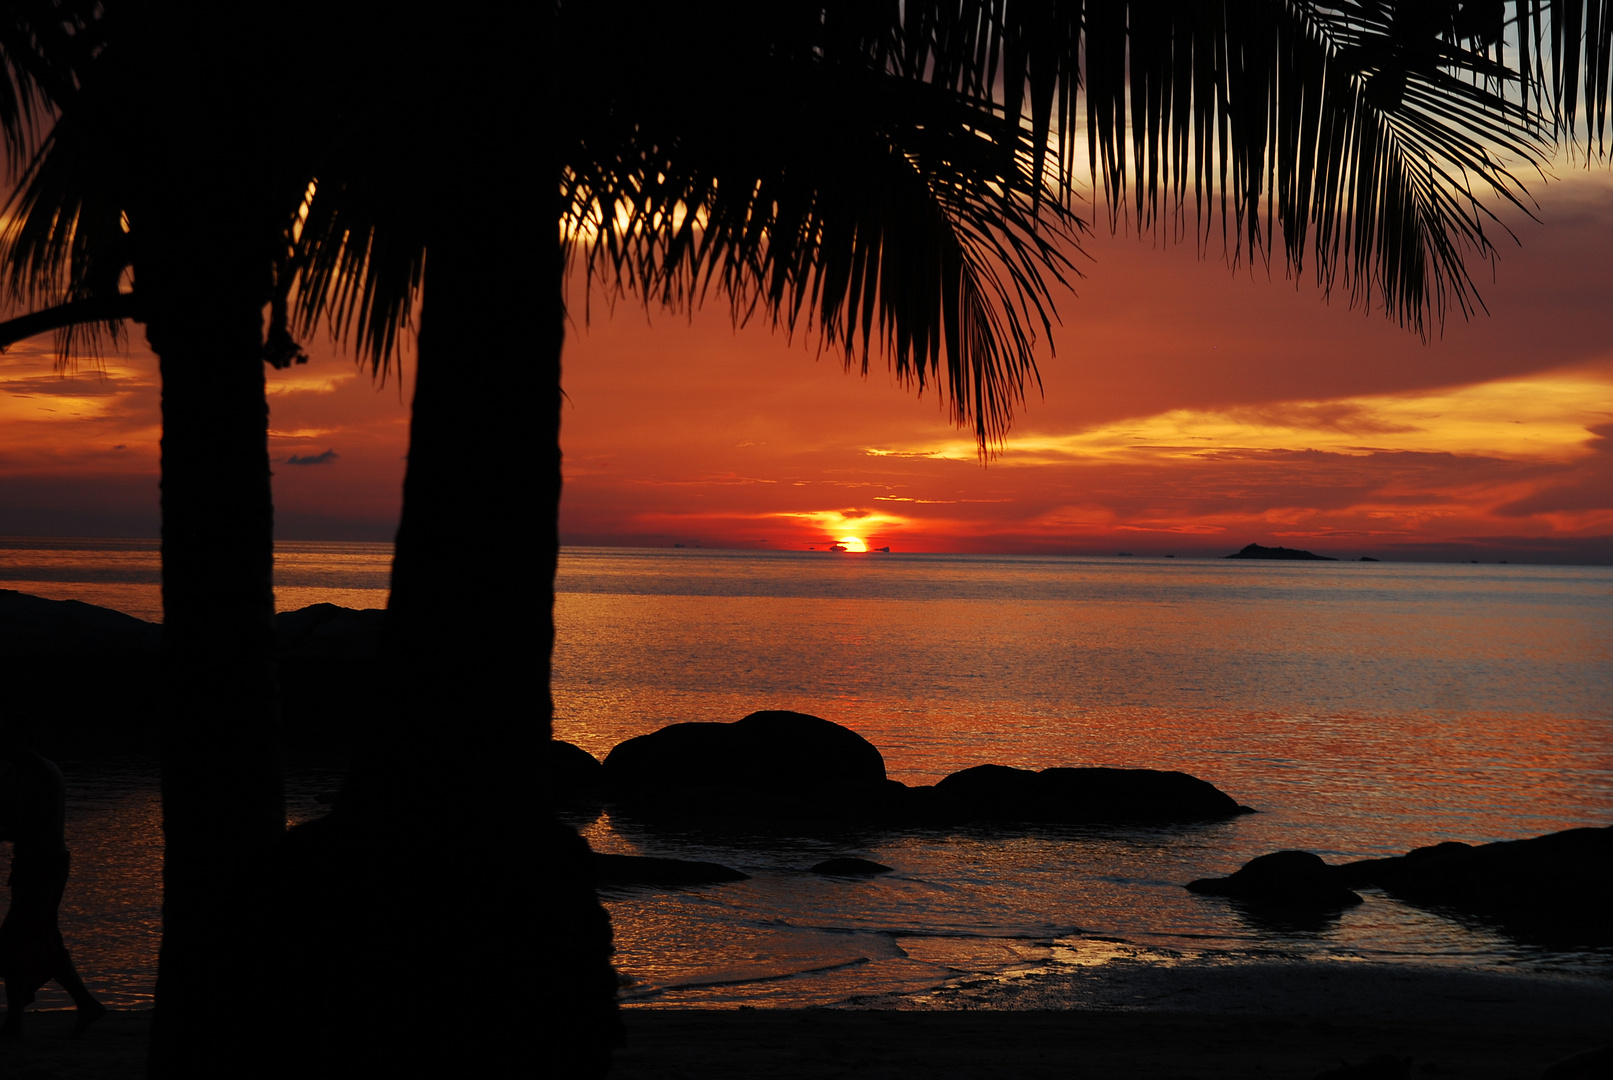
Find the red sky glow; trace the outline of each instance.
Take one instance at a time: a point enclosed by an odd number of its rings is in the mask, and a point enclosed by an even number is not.
[[[917,397],[877,365],[865,380],[803,334],[792,342],[760,323],[735,329],[720,299],[693,314],[646,311],[631,297],[609,310],[596,293],[585,320],[576,283],[565,360],[563,543],[819,549],[850,535],[899,551],[1221,555],[1253,541],[1358,557],[1613,563],[1613,176],[1570,170],[1542,191],[1541,221],[1514,223],[1521,247],[1497,231],[1500,263],[1474,267],[1489,314],[1452,318],[1430,343],[1313,286],[1134,236],[1092,238],[1074,294],[1059,295],[1053,350],[1039,349],[1043,393],[1032,390],[1001,453],[982,466],[969,433],[952,429],[933,394]],[[18,344],[0,357],[0,535],[155,536],[160,402],[156,366],[135,329],[130,348],[65,376],[54,368],[49,337]],[[278,531],[286,539],[388,539],[396,526],[408,425],[409,372],[380,386],[330,345],[315,341],[309,365],[269,374]],[[460,375],[497,396],[506,358],[479,359]]]

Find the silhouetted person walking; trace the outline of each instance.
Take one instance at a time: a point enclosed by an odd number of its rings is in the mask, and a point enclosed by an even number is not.
[[[44,984],[53,979],[72,996],[78,1011],[75,1035],[84,1031],[107,1011],[88,991],[67,953],[58,925],[58,911],[69,872],[69,853],[65,844],[65,786],[58,766],[31,750],[30,740],[12,724],[0,729],[0,838],[13,842],[13,858],[9,879],[10,905],[0,929],[0,975],[4,980],[8,1008],[2,1031],[10,1036],[19,1033],[22,1014]]]

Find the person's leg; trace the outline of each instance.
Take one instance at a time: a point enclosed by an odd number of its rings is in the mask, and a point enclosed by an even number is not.
[[[0,1032],[7,1036],[15,1036],[20,1033],[22,1015],[27,1005],[34,1001],[34,994],[23,991],[19,985],[10,980],[6,980],[6,990],[7,1010],[4,1024],[0,1028]]]
[[[64,947],[60,952],[53,976],[56,982],[70,995],[76,1006],[77,1012],[74,1034],[80,1034],[105,1015],[107,1009],[91,994],[78,974]]]

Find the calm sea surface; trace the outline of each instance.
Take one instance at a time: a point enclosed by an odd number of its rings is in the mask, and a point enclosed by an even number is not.
[[[1182,769],[1209,780],[1261,813],[1187,829],[866,831],[823,837],[740,830],[722,835],[664,832],[608,817],[577,822],[598,850],[712,859],[751,873],[751,881],[676,892],[624,891],[609,897],[626,1000],[647,1004],[788,1005],[906,998],[994,1003],[993,986],[1092,967],[1318,960],[1613,975],[1613,951],[1546,951],[1372,894],[1343,916],[1305,927],[1250,922],[1222,901],[1189,895],[1180,884],[1280,848],[1308,848],[1331,860],[1397,852],[1445,839],[1486,842],[1613,820],[1613,568],[571,549],[562,554],[554,663],[557,733],[602,757],[619,740],[683,720],[733,720],[759,708],[795,708],[853,727],[881,749],[893,778],[923,784],[971,764],[1106,765]],[[159,818],[151,766],[70,768],[75,866],[63,927],[92,985],[131,1005],[149,995],[158,927]],[[160,616],[156,545],[148,542],[0,541],[0,587],[106,604],[152,620]],[[322,600],[363,608],[385,604],[388,545],[281,544],[276,593],[282,610]],[[863,855],[896,868],[866,883],[819,879],[805,869],[828,855]],[[301,769],[291,777],[293,820],[319,812],[316,797],[340,783],[335,770]]]

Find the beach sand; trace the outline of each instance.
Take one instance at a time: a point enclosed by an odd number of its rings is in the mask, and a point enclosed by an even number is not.
[[[1112,1077],[1300,1080],[1386,1054],[1403,1061],[1412,1077],[1531,1078],[1568,1055],[1613,1042],[1613,980],[1521,971],[1477,971],[1384,963],[1117,963],[1005,979],[963,980],[925,995],[863,1001],[896,1008],[716,1011],[633,1009],[626,1011],[629,1040],[616,1057],[618,1080],[725,1080],[765,1076],[779,1080],[848,1076],[922,1080],[1012,1077]]]
[[[1528,973],[1463,972],[1389,964],[1271,964],[1114,967],[1013,980],[890,1002],[901,1008],[767,1009],[625,1009],[627,1043],[615,1054],[615,1080],[801,1080],[836,1077],[936,1080],[1038,1077],[1131,1077],[1179,1080],[1309,1080],[1328,1070],[1387,1054],[1401,1061],[1409,1077],[1533,1080],[1549,1065],[1577,1052],[1613,1043],[1613,980]],[[114,1012],[82,1039],[70,1041],[71,1011],[34,1014],[24,1040],[0,1043],[0,1075],[9,1080],[141,1078],[150,1012]]]
[[[1309,1080],[1326,1071],[1386,1054],[1406,1062],[1409,1076],[1532,1080],[1554,1061],[1605,1042],[1607,1034],[1562,1028],[1502,1027],[1486,1024],[1421,1025],[1395,1022],[1331,1021],[1306,1017],[1227,1017],[1192,1013],[791,1011],[745,1010],[734,1012],[636,1010],[628,1018],[629,1042],[616,1056],[616,1080],[790,1080],[852,1076],[879,1080],[985,1080],[989,1078],[1142,1078],[1216,1080]]]
[[[70,1039],[75,1017],[71,1009],[26,1014],[26,1030],[20,1039],[0,1038],[0,1077],[9,1080],[139,1080],[145,1076],[144,1061],[150,1027],[151,1010],[112,1010],[83,1037]]]

